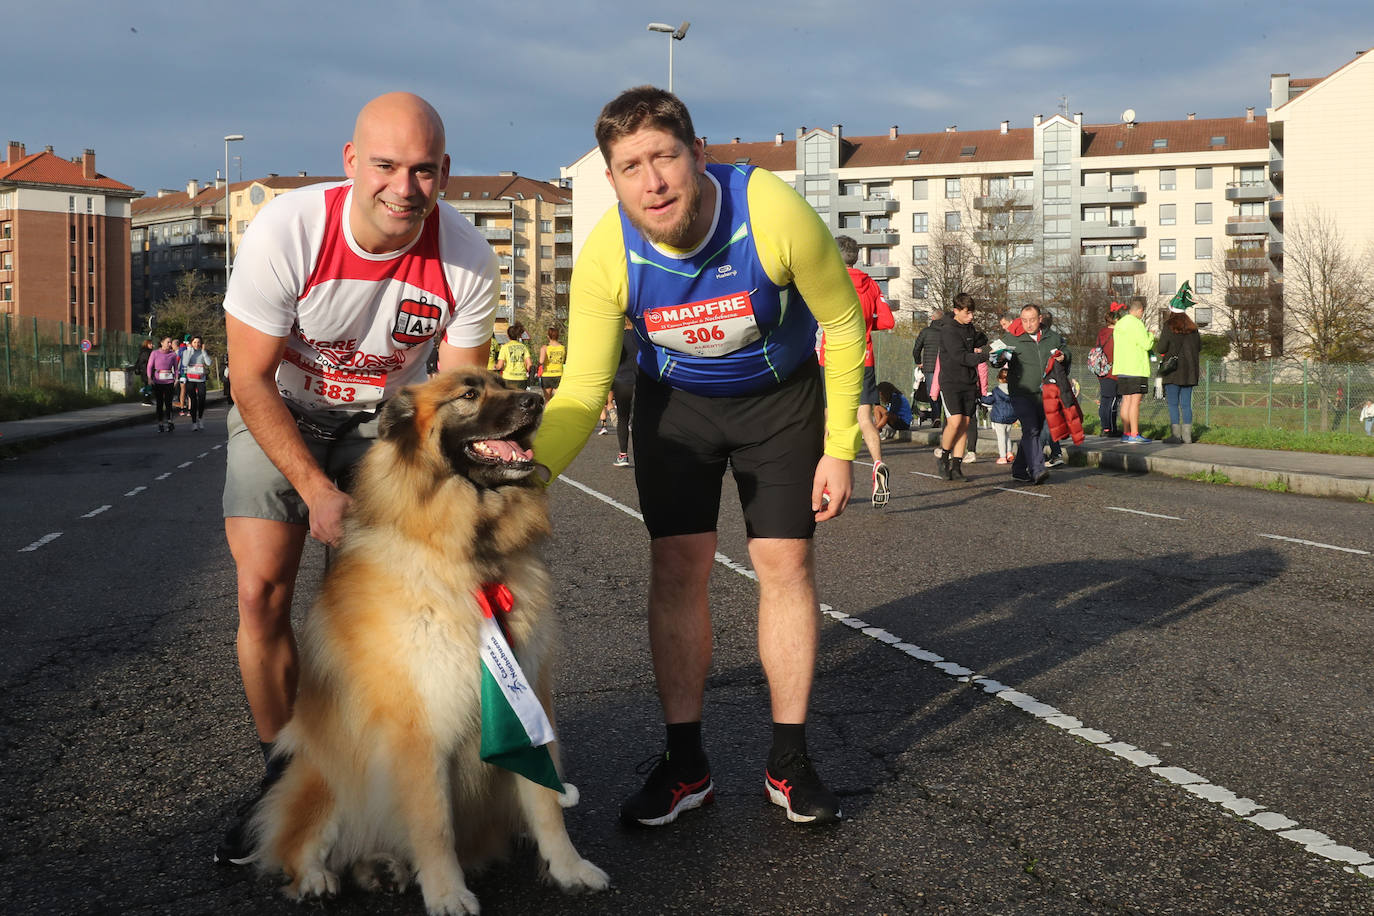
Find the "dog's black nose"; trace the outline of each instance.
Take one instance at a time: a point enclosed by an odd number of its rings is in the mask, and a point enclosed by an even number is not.
[[[518,399],[518,403],[521,408],[531,413],[536,413],[543,410],[544,402],[544,398],[542,393],[523,392]]]

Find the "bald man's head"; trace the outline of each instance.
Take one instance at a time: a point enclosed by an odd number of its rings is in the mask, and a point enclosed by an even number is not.
[[[356,119],[353,138],[344,148],[344,173],[355,181],[349,223],[357,243],[371,253],[385,253],[403,248],[417,236],[447,181],[449,166],[443,122],[435,109],[423,99],[411,93],[395,92],[377,97],[363,107]]]

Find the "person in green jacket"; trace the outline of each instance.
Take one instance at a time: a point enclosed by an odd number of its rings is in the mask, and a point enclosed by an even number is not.
[[[1119,416],[1123,431],[1122,442],[1126,444],[1139,444],[1152,441],[1139,433],[1139,412],[1142,399],[1148,388],[1150,373],[1150,353],[1156,341],[1143,322],[1144,304],[1141,299],[1133,299],[1128,308],[1128,313],[1118,320],[1113,330],[1113,371],[1117,378],[1121,403]]]

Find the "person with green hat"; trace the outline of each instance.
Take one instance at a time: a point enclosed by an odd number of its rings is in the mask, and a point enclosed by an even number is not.
[[[1161,372],[1170,420],[1171,434],[1162,441],[1168,444],[1184,444],[1192,442],[1192,393],[1199,380],[1201,339],[1197,324],[1188,316],[1187,309],[1195,303],[1188,282],[1184,281],[1170,302],[1168,314],[1163,323],[1154,349],[1159,354],[1161,370],[1168,369],[1172,361],[1174,368]]]

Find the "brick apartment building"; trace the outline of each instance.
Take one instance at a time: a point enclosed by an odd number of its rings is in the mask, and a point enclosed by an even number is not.
[[[88,149],[71,161],[55,155],[51,147],[29,154],[22,143],[10,140],[0,163],[0,315],[66,322],[98,335],[102,330],[131,331],[130,266],[130,231],[131,203],[142,192],[97,172],[95,151]]]

